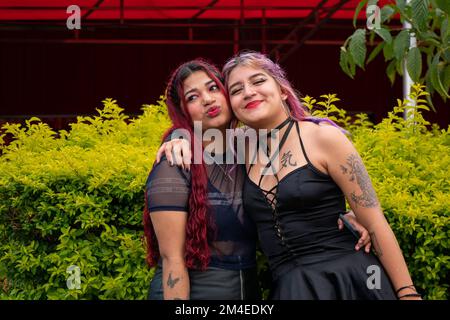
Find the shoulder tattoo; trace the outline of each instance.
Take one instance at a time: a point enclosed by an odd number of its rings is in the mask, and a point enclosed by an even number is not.
[[[346,165],[340,165],[342,173],[348,176],[349,181],[357,183],[362,193],[358,195],[354,190],[351,194],[351,200],[357,205],[368,208],[377,206],[378,202],[376,194],[371,183],[370,178],[367,171],[364,166],[360,157],[356,154],[350,154],[347,159]]]

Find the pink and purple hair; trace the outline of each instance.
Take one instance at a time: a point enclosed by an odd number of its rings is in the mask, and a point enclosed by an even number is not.
[[[299,94],[292,86],[288,80],[285,72],[279,64],[274,62],[264,54],[253,51],[242,51],[231,58],[226,62],[222,70],[222,73],[226,84],[228,84],[230,74],[237,66],[246,66],[263,70],[269,75],[280,85],[282,92],[287,95],[286,103],[291,117],[292,118],[298,121],[303,120],[310,121],[315,123],[326,122],[334,126],[338,127],[334,122],[329,119],[323,118],[312,117],[298,98]]]

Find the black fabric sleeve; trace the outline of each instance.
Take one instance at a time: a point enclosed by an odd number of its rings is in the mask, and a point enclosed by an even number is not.
[[[146,185],[146,193],[148,209],[150,213],[157,211],[180,211],[189,212],[188,203],[190,191],[190,174],[185,172],[180,168],[176,166],[170,166],[165,156],[163,156],[160,162],[154,166],[148,177]]]

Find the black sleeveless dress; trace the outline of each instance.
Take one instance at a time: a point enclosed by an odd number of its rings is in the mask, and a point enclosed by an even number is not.
[[[318,170],[308,159],[300,134],[298,122],[288,119],[275,129],[279,129],[288,126],[277,150],[281,150],[291,129],[295,124],[302,152],[307,163],[289,172],[270,190],[264,190],[260,187],[263,175],[257,184],[250,179],[249,175],[252,165],[250,165],[244,184],[243,198],[244,208],[256,223],[261,248],[268,259],[273,281],[270,299],[294,300],[303,299],[397,299],[392,286],[378,258],[372,253],[365,253],[362,249],[357,252],[354,248],[358,239],[348,230],[343,231],[338,229],[337,222],[339,215],[345,213],[345,196],[331,177]],[[270,167],[270,161],[266,167]]]

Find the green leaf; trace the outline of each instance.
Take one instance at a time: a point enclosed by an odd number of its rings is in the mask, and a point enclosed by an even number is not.
[[[447,39],[449,34],[450,25],[449,23],[450,21],[448,17],[442,21],[441,28],[441,35],[442,43],[447,43]],[[449,2],[450,4],[450,1]]]
[[[395,9],[390,5],[385,5],[381,10],[381,14],[380,12],[381,18],[380,16],[381,23],[383,23],[387,20],[395,13]]]
[[[397,60],[402,60],[405,52],[409,47],[410,43],[410,38],[409,31],[407,30],[402,30],[396,37],[394,41],[393,42],[393,48],[395,56]]]
[[[435,91],[431,83],[430,70],[427,71],[425,78],[426,89],[429,94],[430,92],[430,94],[426,96],[427,101],[433,110],[434,111],[436,111],[435,107],[432,101],[431,96],[434,92]]]
[[[435,2],[438,8],[439,8],[443,11],[448,15],[450,15],[450,1],[448,0],[435,0]]]
[[[428,32],[423,32],[419,35],[421,36],[420,39],[423,42],[427,42],[432,44],[438,47],[441,46],[440,40],[438,35],[435,33],[431,31],[426,31]]]
[[[447,65],[443,72],[443,85],[444,89],[448,92],[448,91],[450,87],[450,65]]]
[[[445,50],[443,54],[444,56],[444,61],[446,61],[446,63],[450,63],[450,50],[446,50],[446,52]]]
[[[349,52],[352,57],[353,57],[355,64],[364,69],[364,63],[366,55],[367,50],[365,42],[366,41],[365,36],[365,30],[363,29],[357,29],[351,37],[350,43],[349,46]]]
[[[368,41],[370,45],[374,45],[373,44],[376,34],[374,32],[370,32],[369,34],[369,38]]]
[[[420,50],[416,47],[410,49],[407,55],[406,62],[407,70],[409,75],[414,82],[419,82],[420,77],[422,69],[422,61],[421,54]]]
[[[383,52],[385,59],[385,61],[387,61],[393,58],[394,56],[393,43],[385,43],[385,46],[383,48]]]
[[[396,60],[392,60],[389,64],[386,70],[386,73],[391,83],[391,85],[393,85],[395,81],[396,65]]]
[[[410,5],[412,9],[412,20],[413,24],[415,23],[420,30],[424,30],[426,27],[427,21],[429,14],[429,0],[411,0]]]
[[[384,42],[381,42],[374,48],[369,56],[367,61],[366,64],[370,63],[383,49],[385,44]]]
[[[425,32],[424,32],[421,33],[421,36],[426,39],[423,40],[427,40],[427,38],[431,38],[435,40],[439,40],[439,36],[434,32],[429,30]]]
[[[344,47],[341,47],[340,50],[340,54],[339,63],[342,70],[347,74],[348,74],[348,62],[347,53]]]
[[[389,30],[388,30],[384,28],[379,28],[381,29],[376,29],[374,30],[382,39],[388,43],[392,43],[392,38],[390,33]]]
[[[396,62],[396,69],[397,73],[401,76],[403,76],[403,62],[405,61],[401,60],[395,60]]]
[[[439,70],[440,54],[436,54],[433,59],[430,68],[430,77],[431,83],[434,88],[441,96],[444,100],[445,100],[450,97],[447,91],[444,87],[442,83]]]
[[[350,71],[350,73],[354,76],[356,72],[356,65],[352,56],[351,55],[350,53],[348,56],[348,60]]]
[[[340,52],[340,58],[339,63],[341,68],[344,72],[346,74],[350,77],[353,78],[353,76],[350,71],[348,64],[349,63],[348,58],[348,54],[345,49],[346,48],[341,47]]]
[[[360,12],[365,5],[366,5],[368,0],[364,0],[359,2],[355,10],[355,12],[353,18],[353,25],[355,29],[356,27],[356,22]]]
[[[399,8],[402,13],[405,9],[406,5],[406,0],[396,0],[397,7]]]

